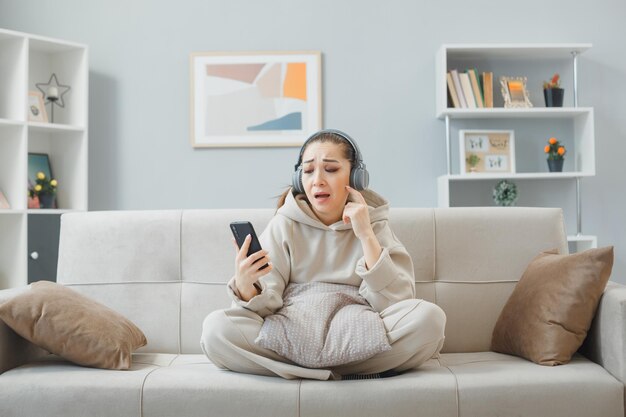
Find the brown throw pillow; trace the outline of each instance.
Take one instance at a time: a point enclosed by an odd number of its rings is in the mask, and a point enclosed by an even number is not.
[[[141,330],[130,321],[115,311],[65,286],[47,281],[39,281],[31,285],[30,291],[19,295],[0,305],[0,318],[19,335],[48,351],[80,365],[109,369],[129,369],[131,365],[131,355],[134,350],[148,343]]]
[[[611,273],[613,262],[613,246],[593,249],[570,255],[559,255],[556,249],[542,253],[533,259],[520,279],[498,318],[492,335],[491,350],[523,357],[541,365],[558,365],[568,363],[584,341]]]

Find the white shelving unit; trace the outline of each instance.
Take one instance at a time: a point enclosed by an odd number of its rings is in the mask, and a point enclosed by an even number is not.
[[[568,235],[570,251],[578,251],[598,246],[596,236],[582,234],[580,182],[581,178],[595,176],[594,108],[578,106],[577,68],[579,55],[591,48],[591,44],[580,44],[446,44],[441,46],[436,56],[436,117],[445,121],[446,139],[447,172],[438,178],[438,203],[440,207],[471,205],[493,205],[490,194],[485,195],[486,182],[492,187],[502,178],[525,184],[528,189],[537,188],[539,182],[560,181],[575,187],[576,231]],[[477,173],[465,174],[460,172],[459,155],[454,152],[458,147],[458,130],[470,128],[479,129],[494,129],[515,129],[516,164],[518,172],[505,174]],[[452,69],[463,71],[469,68],[477,68],[479,72],[489,71],[493,73],[494,108],[473,109],[448,107],[446,72]],[[525,76],[533,108],[504,108],[500,90],[499,76]],[[564,108],[544,108],[542,81],[550,78],[554,73],[559,73],[566,92]],[[547,139],[555,135],[567,148],[564,171],[559,173],[548,172],[546,158],[542,151]],[[484,196],[481,203],[463,201],[463,195],[472,195],[472,189]]]
[[[88,157],[88,49],[85,45],[24,33],[0,29],[0,188],[9,201],[10,209],[0,209],[0,289],[26,285],[28,278],[28,230],[29,216],[59,214],[70,211],[87,211]],[[53,175],[59,182],[57,197],[58,209],[27,209],[27,172],[28,156],[30,152],[49,154]],[[48,81],[52,73],[56,74],[60,83],[71,86],[71,90],[64,96],[65,108],[56,107],[54,111],[54,123],[29,122],[27,116],[28,91],[37,91],[35,83]],[[49,104],[46,109],[50,113]]]

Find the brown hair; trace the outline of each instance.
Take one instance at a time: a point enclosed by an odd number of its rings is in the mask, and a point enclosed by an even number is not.
[[[306,149],[310,144],[318,142],[323,143],[329,142],[343,147],[344,157],[350,161],[351,168],[353,167],[356,161],[356,155],[353,146],[346,141],[343,137],[331,132],[325,132],[308,140],[299,155],[303,155]],[[284,205],[286,198],[291,189],[290,185],[282,194],[278,196],[277,209],[278,209]],[[297,163],[301,163],[300,159]]]

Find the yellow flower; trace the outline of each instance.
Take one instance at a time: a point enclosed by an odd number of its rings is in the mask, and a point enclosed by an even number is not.
[[[557,140],[557,139],[553,137],[549,139],[549,143],[552,145],[556,144]]]
[[[56,185],[58,184],[56,179],[52,179],[50,182],[50,185],[54,187],[58,186]]]
[[[40,171],[40,172],[37,173],[37,178],[40,180],[44,180],[46,177],[44,173]]]
[[[38,185],[35,185],[34,190],[38,192],[42,190],[42,186],[40,184],[36,184]]]

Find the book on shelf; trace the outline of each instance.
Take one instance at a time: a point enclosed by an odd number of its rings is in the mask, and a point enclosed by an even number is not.
[[[471,83],[472,89],[476,103],[478,108],[484,108],[482,93],[478,79],[477,73],[476,69],[468,69],[467,73],[468,73]]]
[[[486,108],[493,108],[493,72],[482,72],[482,82],[484,98],[484,104]]]
[[[472,69],[474,70],[476,77],[479,90],[481,94],[481,98],[483,103],[484,108],[485,107],[484,88],[482,80],[482,77],[476,68]]]
[[[450,72],[449,71],[446,75],[448,90],[449,96],[452,102],[454,108],[459,108],[461,107],[455,85]]]
[[[448,96],[448,107],[461,108],[493,108],[493,72],[485,72],[479,73],[476,68],[472,68],[460,73],[457,69],[452,69],[446,73],[446,80]]]
[[[471,109],[477,108],[476,100],[473,93],[472,88],[471,82],[469,76],[467,72],[463,73],[459,73],[459,77],[463,91],[464,96],[466,100],[467,107]]]
[[[459,98],[459,103],[461,108],[465,108],[469,106],[467,106],[465,96],[464,96],[458,72],[456,69],[454,69],[450,71],[450,73],[454,83],[458,98]]]

